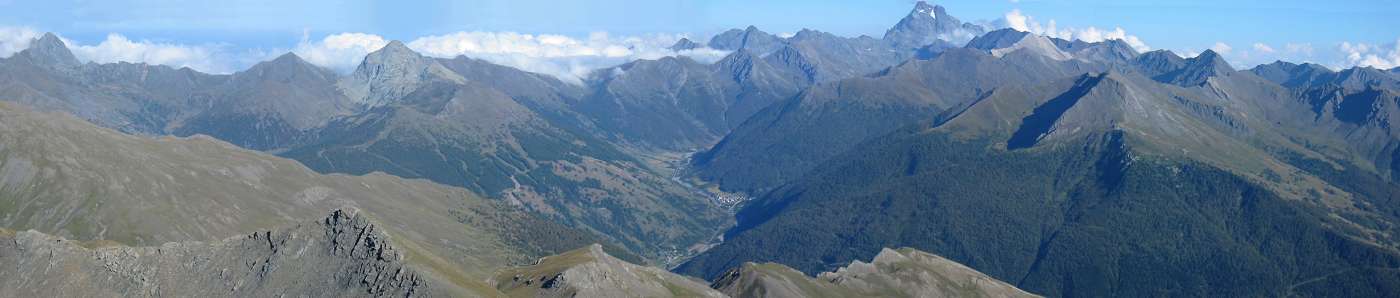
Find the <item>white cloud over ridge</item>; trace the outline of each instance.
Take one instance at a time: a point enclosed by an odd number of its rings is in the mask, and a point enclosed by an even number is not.
[[[1344,61],[1345,65],[1354,66],[1373,67],[1383,69],[1387,69],[1400,67],[1400,37],[1395,42],[1384,45],[1379,45],[1360,43],[1343,42],[1338,46],[1338,50],[1344,54]]]
[[[503,32],[464,31],[440,35],[420,37],[406,43],[408,47],[427,56],[446,58],[459,56],[481,59],[527,71],[551,75],[567,82],[579,84],[594,70],[607,68],[640,59],[656,59],[668,56],[685,56],[709,64],[721,58],[728,52],[705,48],[677,51],[667,48],[684,36],[661,34],[642,36],[614,37],[606,33],[594,33],[583,39],[560,35],[542,34],[538,35]],[[339,33],[314,41],[304,38],[293,51],[309,62],[343,72],[352,71],[362,61],[364,56],[383,47],[390,41],[378,35],[362,33]]]
[[[375,51],[386,45],[389,41],[378,35],[359,33],[340,33],[327,36],[318,41],[310,41],[308,36],[304,33],[302,39],[292,51],[308,62],[344,73],[351,71],[359,64],[368,53]]]
[[[459,55],[481,59],[527,71],[549,74],[571,83],[581,83],[592,71],[618,65],[640,59],[656,59],[668,56],[685,56],[709,64],[720,59],[728,52],[707,48],[673,51],[668,48],[684,36],[680,35],[658,34],[643,36],[613,37],[601,32],[590,34],[585,40],[559,35],[534,35],[509,32],[486,32],[474,31],[422,37],[407,43],[409,47],[426,55],[447,58],[455,57]]]
[[[1101,42],[1107,40],[1121,40],[1139,52],[1145,52],[1153,49],[1136,36],[1128,34],[1122,27],[1116,27],[1112,30],[1104,30],[1093,26],[1081,29],[1073,28],[1059,28],[1053,18],[1043,25],[1033,17],[1024,14],[1017,8],[1005,14],[999,25],[1004,28],[1011,28],[1017,30],[1061,39],[1072,40],[1078,39],[1087,42]]]
[[[207,45],[190,45],[159,43],[147,41],[133,41],[122,35],[113,33],[108,35],[105,40],[95,45],[82,45],[71,41],[65,40],[70,49],[79,60],[101,63],[113,63],[118,62],[141,63],[164,65],[180,68],[187,67],[204,72],[215,73],[227,73],[235,70],[234,61],[228,58],[229,54],[223,52],[223,46]]]
[[[8,57],[27,48],[30,44],[32,40],[36,39],[42,35],[42,33],[32,28],[26,27],[0,27],[0,57]]]
[[[594,33],[585,38],[546,34],[536,35],[507,32],[489,32],[473,31],[421,37],[408,42],[409,47],[427,56],[450,58],[462,55],[524,70],[555,76],[567,82],[580,83],[590,72],[641,59],[656,59],[668,56],[685,56],[704,63],[713,63],[729,53],[708,48],[674,51],[668,48],[685,35],[663,34],[615,37],[605,33]],[[208,73],[231,73],[290,51],[311,63],[344,73],[353,71],[367,54],[383,47],[390,40],[375,34],[349,32],[328,35],[314,41],[306,35],[292,49],[252,49],[244,51],[233,51],[230,45],[191,45],[135,40],[114,32],[97,44],[83,44],[67,39],[63,40],[80,60],[86,62],[108,63],[121,62],[154,64],[189,68]],[[24,49],[43,32],[32,28],[0,26],[0,57],[7,57]]]

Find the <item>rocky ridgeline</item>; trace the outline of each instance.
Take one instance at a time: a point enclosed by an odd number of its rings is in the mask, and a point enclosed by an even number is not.
[[[550,257],[543,258],[531,266],[502,270],[488,283],[496,285],[497,289],[512,297],[724,297],[726,296],[708,287],[700,280],[682,276],[658,268],[635,265],[611,256],[604,252],[602,246],[594,245]]]
[[[405,254],[391,243],[390,238],[355,209],[335,210],[322,220],[304,223],[286,228],[259,232],[215,242],[174,242],[155,247],[132,247],[100,242],[75,241],[30,230],[0,235],[0,278],[0,292],[19,297],[169,296],[174,297],[207,296],[218,297],[327,296],[436,296],[447,293],[433,291],[429,281],[404,262]]]
[[[909,248],[895,250],[885,248],[869,263],[858,261],[832,272],[824,272],[813,278],[784,265],[773,263],[747,263],[722,275],[712,286],[733,297],[1038,297],[1008,284],[948,259]]]

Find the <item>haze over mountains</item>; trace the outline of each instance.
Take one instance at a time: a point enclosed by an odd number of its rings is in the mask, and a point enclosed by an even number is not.
[[[370,54],[351,74],[337,74],[290,53],[233,74],[215,75],[157,65],[80,63],[57,36],[48,33],[0,64],[0,225],[0,287],[37,295],[274,295],[594,297],[1029,296],[1400,296],[1400,131],[1400,71],[1361,67],[1343,70],[1280,61],[1239,71],[1210,49],[1189,59],[1163,50],[1140,53],[1123,40],[1068,40],[962,22],[942,7],[920,2],[881,37],[844,37],[809,29],[782,38],[752,26],[723,32],[704,42],[683,39],[671,49],[713,48],[731,52],[712,64],[681,56],[633,62],[594,71],[579,84],[463,56],[448,59],[423,56],[397,40]]]

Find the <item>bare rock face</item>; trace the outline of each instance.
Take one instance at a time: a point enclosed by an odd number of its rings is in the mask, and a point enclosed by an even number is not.
[[[534,265],[500,271],[489,283],[496,285],[497,289],[512,297],[724,297],[726,296],[708,287],[700,281],[668,272],[662,269],[631,264],[607,254],[600,245],[596,244],[559,255],[543,258]]]
[[[34,231],[0,234],[0,291],[18,297],[168,296],[259,297],[286,296],[317,297],[374,296],[444,296],[465,294],[434,288],[433,283],[404,262],[405,254],[366,216],[353,209],[340,209],[320,220],[213,242],[174,242],[155,247],[132,247],[106,242],[75,241]]]
[[[435,81],[464,82],[463,78],[449,70],[431,58],[418,54],[399,41],[393,41],[384,47],[368,55],[356,71],[339,83],[340,87],[353,102],[367,108],[377,107],[394,101],[406,95],[424,84]]]
[[[944,258],[909,248],[895,250],[886,248],[869,263],[858,261],[832,272],[826,272],[813,279],[794,269],[778,264],[765,264],[747,263],[726,273],[712,285],[729,296],[737,297],[1037,297],[1011,285],[960,264]]]

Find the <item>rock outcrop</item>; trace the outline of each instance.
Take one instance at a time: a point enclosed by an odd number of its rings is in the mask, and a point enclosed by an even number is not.
[[[951,260],[910,248],[895,249],[883,249],[870,263],[854,261],[850,265],[832,272],[821,273],[815,280],[794,269],[775,263],[747,263],[724,274],[712,286],[733,297],[1038,297]]]
[[[107,242],[77,241],[33,231],[0,234],[0,291],[11,297],[96,297],[100,296],[237,297],[270,297],[277,296],[332,297],[373,296],[385,297],[481,295],[444,287],[421,274],[405,261],[406,253],[397,247],[392,238],[364,214],[354,209],[340,209],[319,220],[212,242],[174,242],[154,247],[133,247]]]
[[[724,295],[708,287],[701,281],[671,273],[659,268],[640,266],[626,262],[607,254],[600,245],[596,244],[559,255],[543,258],[531,266],[502,270],[489,282],[511,297],[724,297]]]

